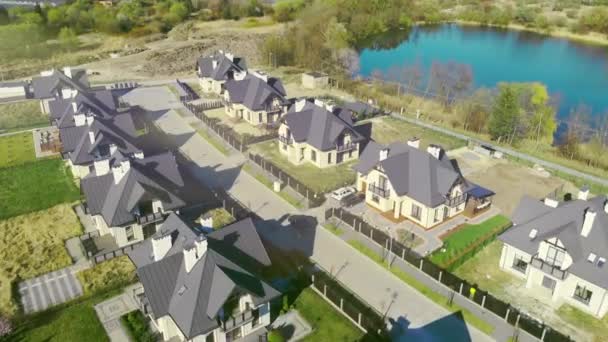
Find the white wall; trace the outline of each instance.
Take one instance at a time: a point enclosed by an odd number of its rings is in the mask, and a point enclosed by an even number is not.
[[[9,98],[25,98],[26,96],[25,86],[17,86],[15,87],[0,87],[0,98],[6,99]]]

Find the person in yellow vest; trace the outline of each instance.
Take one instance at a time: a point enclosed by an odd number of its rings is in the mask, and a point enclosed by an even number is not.
[[[473,287],[471,287],[470,290],[470,298],[474,298],[476,291],[477,290]]]

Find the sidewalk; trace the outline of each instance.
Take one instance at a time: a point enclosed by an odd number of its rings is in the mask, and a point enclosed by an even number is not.
[[[112,342],[129,342],[130,340],[127,332],[120,321],[120,317],[130,312],[138,309],[136,304],[130,296],[123,292],[122,294],[109,299],[94,306],[96,313],[108,336]]]

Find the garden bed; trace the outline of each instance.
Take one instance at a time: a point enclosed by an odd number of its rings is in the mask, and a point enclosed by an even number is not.
[[[128,256],[122,256],[98,264],[91,268],[78,272],[77,277],[81,284],[85,295],[92,295],[105,292],[126,286],[136,282],[136,271],[135,267]]]
[[[133,341],[142,342],[154,342],[158,341],[158,336],[152,332],[149,326],[149,320],[141,311],[137,310],[138,311],[133,311],[121,317],[121,322],[127,331],[129,335]]]

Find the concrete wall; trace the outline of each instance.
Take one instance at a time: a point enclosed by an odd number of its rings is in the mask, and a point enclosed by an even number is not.
[[[203,92],[207,93],[211,93],[219,95],[222,93],[224,81],[218,81],[211,78],[207,78],[203,77],[199,79],[199,83],[201,87]]]
[[[329,83],[329,78],[330,77],[326,76],[315,77],[309,74],[305,73],[303,73],[301,78],[302,86],[309,89],[322,88],[326,87]]]
[[[120,247],[126,246],[140,241],[144,240],[143,227],[136,223],[132,224],[134,239],[130,241],[127,240],[126,226],[118,227],[109,227],[101,215],[93,215],[92,218],[95,225],[101,236],[109,234],[113,237],[117,245]]]
[[[14,87],[0,87],[0,99],[24,99],[26,96],[26,91],[24,86],[16,86]]]
[[[544,289],[542,282],[545,276],[555,280],[556,284],[552,294],[550,289],[546,289],[547,295],[551,296],[551,300],[555,302],[565,302],[581,310],[598,318],[603,317],[608,311],[608,291],[577,276],[569,272],[565,279],[561,280],[542,271],[528,264],[525,274],[516,270],[512,266],[516,257],[522,256],[523,261],[531,261],[531,255],[522,251],[511,245],[504,244],[501,255],[500,264],[500,268],[518,277],[526,280],[526,287]],[[591,291],[592,295],[588,305],[574,298],[574,295],[577,285],[584,287]],[[543,249],[546,249],[546,243],[540,243],[539,249],[544,245]]]

